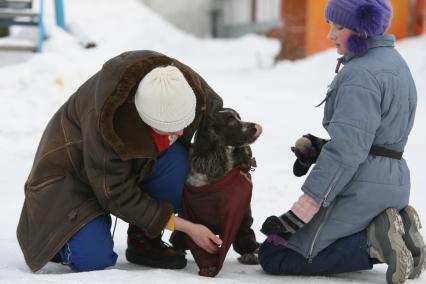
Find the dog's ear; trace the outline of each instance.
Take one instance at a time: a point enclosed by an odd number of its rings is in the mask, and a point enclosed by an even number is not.
[[[198,130],[195,135],[194,142],[192,146],[193,150],[195,156],[202,157],[204,157],[214,152],[218,141],[217,136],[212,129],[212,128],[207,126],[207,127]]]
[[[221,142],[220,138],[215,132],[213,127],[210,127],[197,132],[194,142],[191,147],[191,153],[190,158],[191,170],[201,174],[205,174],[208,178],[209,182],[215,180],[219,177],[225,172],[226,160],[226,154],[224,146]]]

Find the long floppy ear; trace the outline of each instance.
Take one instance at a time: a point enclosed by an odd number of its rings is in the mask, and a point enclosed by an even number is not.
[[[218,144],[218,137],[210,127],[210,125],[206,125],[202,128],[198,129],[198,130],[195,135],[193,144],[192,145],[193,152],[193,156],[202,157],[206,157],[211,154],[215,152]]]
[[[208,110],[202,120],[194,136],[194,141],[192,145],[193,150],[195,155],[202,157],[206,156],[211,153],[216,149],[218,141],[218,135],[214,132],[213,128],[218,115],[219,109],[222,109],[222,100],[218,96],[213,99],[215,102],[210,101],[213,105],[208,106]]]
[[[223,143],[221,143],[220,138],[215,132],[212,127],[210,127],[200,132],[197,132],[197,134],[193,144],[192,145],[192,152],[190,156],[190,162],[192,170],[199,173],[206,174],[208,177],[209,181],[215,180],[219,177],[225,172],[226,160],[226,152]]]

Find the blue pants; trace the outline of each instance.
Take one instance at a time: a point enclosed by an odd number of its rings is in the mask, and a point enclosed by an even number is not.
[[[143,190],[156,200],[169,202],[173,205],[175,213],[179,213],[181,209],[182,197],[184,186],[189,170],[189,163],[187,150],[179,143],[175,143],[166,150],[166,151],[159,156],[151,173],[143,179]]]
[[[60,251],[59,254],[62,263],[69,265],[73,270],[79,272],[97,270],[101,270],[107,267],[115,265],[117,259],[117,255],[113,250],[113,241],[110,230],[111,228],[111,216],[107,213],[94,219],[79,230],[67,243]],[[189,167],[188,154],[185,148],[179,143],[175,143],[162,153],[158,158],[151,172],[143,181],[143,189],[153,198],[162,201],[169,201],[174,207],[174,211],[179,213],[181,206],[182,194]]]
[[[373,260],[369,258],[367,244],[367,236],[365,230],[355,234],[338,240],[322,251],[310,261],[298,253],[282,245],[275,245],[267,241],[262,244],[259,251],[259,261],[264,271],[271,274],[278,275],[326,275],[364,270],[372,269]]]

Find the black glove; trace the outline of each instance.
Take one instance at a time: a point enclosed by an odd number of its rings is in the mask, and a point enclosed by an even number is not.
[[[295,144],[291,149],[295,154],[297,158],[293,166],[293,172],[295,176],[299,177],[305,175],[308,171],[311,165],[315,163],[324,144],[328,142],[328,140],[320,138],[310,134],[307,134],[297,140]]]
[[[288,241],[292,235],[298,230],[302,228],[306,224],[302,220],[297,217],[290,209],[289,211],[279,217],[275,216],[271,216],[267,218],[264,222],[260,231],[264,234],[268,236],[269,235],[275,234]]]

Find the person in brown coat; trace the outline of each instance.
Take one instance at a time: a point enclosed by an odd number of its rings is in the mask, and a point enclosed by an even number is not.
[[[25,184],[25,198],[17,230],[17,237],[27,264],[32,271],[37,271],[50,261],[61,262],[68,265],[75,271],[99,270],[115,264],[117,256],[113,250],[113,240],[111,234],[111,213],[129,224],[126,257],[130,262],[154,267],[175,269],[185,267],[186,263],[184,253],[166,245],[160,238],[165,227],[184,232],[198,245],[210,253],[215,253],[222,241],[203,225],[195,224],[174,215],[180,210],[183,186],[188,172],[187,148],[196,129],[212,112],[222,108],[222,100],[197,73],[177,60],[153,51],[142,50],[126,52],[107,61],[100,70],[89,79],[62,105],[49,122],[41,139],[30,174]]]

